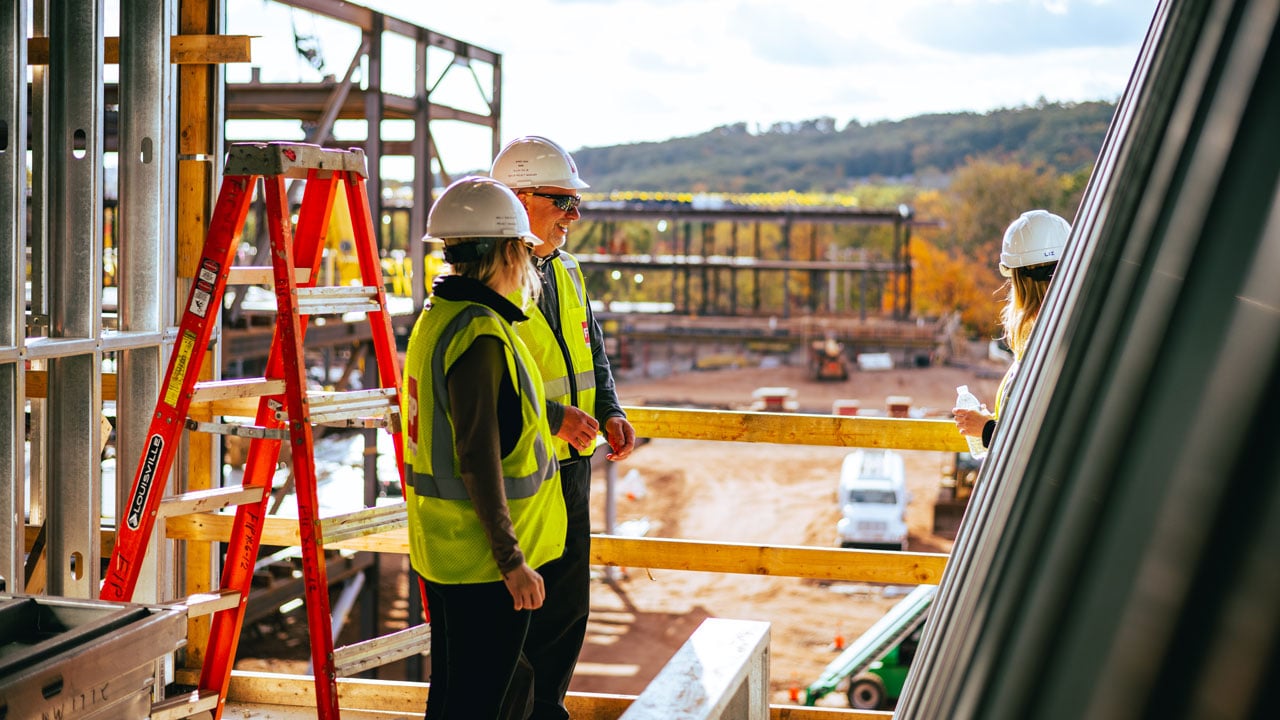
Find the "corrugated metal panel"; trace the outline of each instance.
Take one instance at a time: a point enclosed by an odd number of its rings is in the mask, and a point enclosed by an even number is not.
[[[1280,584],[1273,569],[1280,547],[1280,424],[1275,411],[1280,404],[1280,134],[1280,48],[1275,0],[1162,2],[1076,220],[1068,251],[998,438],[959,538],[897,715],[918,718],[1262,717],[1276,698],[1280,627]]]

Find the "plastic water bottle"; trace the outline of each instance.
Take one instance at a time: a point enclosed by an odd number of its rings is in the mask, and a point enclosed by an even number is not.
[[[971,393],[966,384],[956,387],[957,393],[956,407],[962,409],[981,410],[981,402]],[[983,446],[982,438],[966,435],[965,437],[969,447],[969,452],[974,459],[982,459],[987,453],[987,448]]]

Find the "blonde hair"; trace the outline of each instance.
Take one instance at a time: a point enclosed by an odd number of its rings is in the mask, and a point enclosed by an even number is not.
[[[541,287],[528,247],[521,238],[498,238],[494,248],[476,260],[452,263],[454,274],[474,279],[496,289],[515,285],[519,291],[521,309],[528,309],[537,298]]]
[[[1028,268],[1014,268],[1007,284],[1009,288],[1007,302],[1000,313],[1004,331],[1004,339],[1013,352],[1015,359],[1021,359],[1026,349],[1050,282],[1050,278],[1038,279],[1027,272]]]

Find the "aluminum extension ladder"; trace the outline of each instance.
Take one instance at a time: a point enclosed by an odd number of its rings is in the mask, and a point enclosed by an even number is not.
[[[130,601],[157,517],[237,505],[219,592],[197,691],[181,703],[166,703],[162,716],[177,718],[211,709],[218,719],[224,706],[282,441],[291,442],[308,624],[319,718],[339,718],[336,676],[353,674],[425,650],[429,633],[427,624],[334,650],[323,544],[407,526],[405,503],[328,518],[319,517],[312,424],[386,428],[392,433],[404,491],[403,451],[399,413],[399,370],[366,191],[366,160],[362,150],[341,151],[294,143],[243,143],[231,145],[217,202],[132,487],[129,504],[122,509],[114,547],[101,592],[103,600]],[[264,377],[220,382],[196,382],[228,284],[273,284],[277,301],[275,328]],[[310,316],[363,312],[370,323],[381,387],[346,393],[307,393],[303,344]],[[242,485],[161,499],[183,429],[250,437]],[[336,192],[346,192],[362,279],[361,287],[316,287],[325,239]],[[231,266],[258,179],[263,179],[272,267]],[[187,418],[191,402],[257,397],[256,419],[252,425],[200,422]],[[306,179],[295,228],[292,224],[285,185],[286,178]]]

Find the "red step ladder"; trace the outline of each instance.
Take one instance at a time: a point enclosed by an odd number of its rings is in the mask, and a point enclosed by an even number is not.
[[[399,370],[366,190],[365,157],[361,150],[341,151],[294,143],[243,143],[230,146],[221,189],[134,480],[130,503],[121,511],[115,544],[100,595],[103,600],[130,601],[157,517],[233,504],[238,506],[220,583],[225,600],[214,616],[198,688],[186,710],[198,704],[222,715],[282,441],[291,442],[308,624],[319,718],[339,718],[336,679],[427,649],[427,625],[334,650],[323,543],[407,526],[404,504],[365,510],[335,518],[319,517],[312,424],[389,428],[404,491],[403,448],[399,417]],[[228,283],[273,283],[277,302],[275,330],[263,378],[196,383]],[[303,347],[310,316],[364,312],[370,324],[381,387],[346,393],[307,393]],[[183,429],[239,435],[251,438],[241,486],[161,498]],[[337,192],[344,192],[351,215],[362,286],[317,286],[324,241]],[[231,267],[258,179],[263,179],[272,267]],[[190,421],[188,411],[193,400],[259,398],[252,426]],[[285,178],[306,179],[295,228],[291,220]]]

